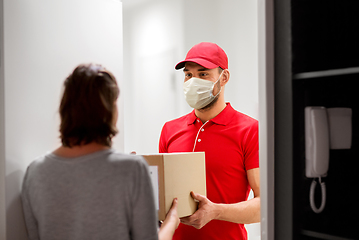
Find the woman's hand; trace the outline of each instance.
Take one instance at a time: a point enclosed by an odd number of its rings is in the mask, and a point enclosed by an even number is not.
[[[173,201],[171,208],[168,212],[164,221],[161,226],[158,233],[159,239],[160,240],[171,240],[175,231],[177,228],[180,222],[180,220],[178,216],[177,209],[178,201],[176,197]]]

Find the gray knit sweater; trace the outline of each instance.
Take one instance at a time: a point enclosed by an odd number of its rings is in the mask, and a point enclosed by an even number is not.
[[[158,239],[157,232],[157,214],[155,208],[153,193],[146,161],[140,156],[120,154],[111,149],[75,158],[62,158],[50,153],[43,156],[32,162],[28,168],[23,182],[22,197],[24,214],[28,232],[29,240],[74,240],[84,239],[88,240],[149,239]]]

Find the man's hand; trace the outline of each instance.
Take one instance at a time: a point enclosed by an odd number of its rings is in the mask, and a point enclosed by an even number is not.
[[[202,228],[204,226],[209,222],[214,219],[218,220],[231,222],[235,223],[246,224],[255,223],[260,221],[260,193],[259,176],[260,172],[258,167],[247,171],[247,176],[249,184],[253,191],[254,198],[249,200],[240,202],[227,204],[219,203],[214,203],[204,196],[191,192],[192,197],[199,202],[198,209],[194,214],[188,217],[181,218],[181,223],[192,226],[198,229]]]
[[[217,208],[215,203],[211,202],[208,198],[202,195],[191,192],[191,196],[196,200],[199,202],[197,211],[192,215],[187,217],[181,218],[181,223],[191,226],[195,227],[195,228],[199,229],[206,225],[207,223],[216,218],[219,214],[219,212]]]

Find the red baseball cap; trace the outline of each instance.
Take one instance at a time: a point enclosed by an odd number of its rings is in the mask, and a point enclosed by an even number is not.
[[[215,68],[220,67],[223,69],[228,69],[228,59],[226,54],[223,49],[218,46],[217,44],[208,42],[201,42],[201,43],[194,45],[188,52],[185,59],[177,64],[174,69],[180,69],[184,67],[186,62],[193,62],[198,64],[206,68],[211,69]]]

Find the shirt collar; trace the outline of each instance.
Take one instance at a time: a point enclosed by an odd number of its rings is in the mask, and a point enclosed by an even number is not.
[[[226,105],[227,105],[217,116],[210,120],[211,121],[217,124],[222,125],[227,125],[232,119],[232,117],[235,112],[235,110],[234,110],[229,102],[227,102]],[[195,123],[195,122],[198,118],[195,114],[195,110],[194,110],[188,115],[187,120],[187,124],[190,125]]]

